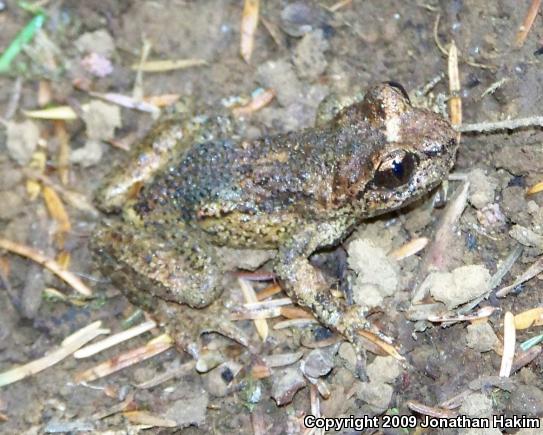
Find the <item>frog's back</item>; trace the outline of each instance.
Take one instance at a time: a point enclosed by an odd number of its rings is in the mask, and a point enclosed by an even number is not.
[[[353,154],[353,147],[359,155],[364,148],[360,141],[360,131],[357,131],[357,142],[347,130],[312,129],[299,133],[292,133],[250,141],[237,142],[228,140],[194,145],[179,163],[173,166],[141,193],[136,209],[140,215],[153,214],[161,219],[180,219],[198,226],[211,236],[216,243],[231,246],[247,246],[272,247],[280,243],[294,231],[305,223],[320,220],[329,220],[332,214],[337,215],[342,212],[334,201],[334,185],[338,168],[343,156],[347,158]],[[371,138],[366,143],[375,143],[375,138]]]

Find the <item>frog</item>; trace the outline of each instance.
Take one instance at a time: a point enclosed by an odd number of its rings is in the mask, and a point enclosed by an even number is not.
[[[382,82],[369,87],[363,97],[337,110],[327,119],[321,118],[315,127],[251,139],[244,138],[204,140],[196,134],[193,125],[170,120],[155,127],[126,166],[129,176],[112,176],[98,192],[98,206],[107,213],[122,215],[99,227],[93,238],[94,249],[112,281],[117,283],[135,304],[151,310],[165,303],[203,309],[216,301],[224,287],[225,272],[219,252],[220,247],[276,250],[272,268],[277,280],[295,303],[311,311],[321,324],[343,336],[363,352],[359,332],[369,327],[364,308],[336,295],[322,271],[311,263],[310,256],[320,250],[341,244],[362,221],[404,207],[436,188],[447,176],[454,164],[459,136],[446,118],[427,109],[413,106],[405,89],[396,82]]]

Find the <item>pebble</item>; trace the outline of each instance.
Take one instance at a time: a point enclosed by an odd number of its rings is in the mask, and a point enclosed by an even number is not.
[[[309,32],[324,24],[327,16],[324,10],[321,8],[308,2],[298,1],[286,6],[281,12],[280,18],[281,20],[281,27],[284,32],[293,37],[300,37]]]
[[[326,71],[328,62],[324,54],[325,51],[329,49],[329,43],[325,38],[322,30],[318,29],[304,35],[296,48],[292,59],[297,71],[299,77],[304,79],[315,80]]]
[[[392,395],[394,390],[392,386],[384,383],[371,381],[367,383],[361,383],[356,393],[357,397],[365,402],[372,407],[375,411],[380,413],[386,410],[392,398]]]
[[[480,209],[494,201],[495,193],[498,183],[496,179],[486,174],[483,169],[478,168],[471,171],[468,175],[468,179],[470,184],[468,200],[475,208]]]
[[[492,350],[497,343],[498,339],[491,326],[488,322],[483,323],[477,323],[471,324],[467,326],[466,342],[467,346],[479,352],[486,352]]]
[[[21,212],[21,209],[24,203],[23,196],[20,194],[13,191],[0,191],[0,220],[9,220],[11,219]]]
[[[389,258],[383,249],[373,244],[370,240],[362,239],[356,239],[348,246],[348,262],[349,266],[357,275],[353,287],[353,299],[357,304],[368,307],[372,307],[380,305],[384,297],[390,296],[397,291],[399,282],[399,268],[397,262]]]
[[[524,415],[533,417],[536,416],[540,417],[543,416],[543,392],[537,387],[533,385],[526,385],[520,384],[512,393],[508,403],[512,414],[519,415]]]
[[[463,402],[459,410],[459,414],[477,418],[489,418],[492,413],[492,400],[482,393],[473,393],[466,397]]]
[[[289,367],[274,373],[273,375],[271,396],[276,402],[278,406],[280,406],[292,402],[293,398],[297,391],[298,391],[307,384],[298,366],[294,367]]]
[[[401,366],[398,360],[390,356],[385,357],[381,356],[377,356],[367,367],[367,375],[372,382],[378,382],[390,384],[394,383],[396,378],[401,374]]]
[[[482,265],[468,265],[457,268],[452,272],[434,272],[428,275],[422,284],[420,290],[420,294],[425,294],[429,291],[435,300],[445,303],[448,308],[452,309],[457,306],[472,300],[486,293],[490,290],[490,272]]]

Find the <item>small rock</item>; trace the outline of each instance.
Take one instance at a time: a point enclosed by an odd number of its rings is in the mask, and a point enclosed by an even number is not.
[[[83,115],[83,119],[86,125],[86,131],[88,139],[85,146],[72,152],[70,159],[72,163],[77,163],[86,167],[91,166],[99,162],[102,156],[103,150],[102,141],[112,139],[114,136],[115,129],[121,126],[120,108],[114,105],[105,103],[98,100],[92,100]]]
[[[100,29],[93,32],[84,33],[75,41],[75,45],[80,52],[85,53],[96,53],[107,58],[111,56],[115,50],[115,42],[111,35],[104,29]]]
[[[358,304],[369,308],[374,307],[378,307],[383,303],[384,299],[387,295],[383,291],[382,287],[374,284],[361,283],[355,282],[355,284],[353,287],[353,297],[354,301]]]
[[[519,415],[524,415],[532,417],[539,417],[543,416],[543,391],[535,386],[531,385],[526,385],[520,384],[512,393],[508,405],[510,408],[512,414]]]
[[[21,212],[21,209],[24,203],[23,196],[14,191],[0,191],[0,220],[9,220],[16,216],[17,214]]]
[[[11,158],[21,165],[26,165],[30,160],[37,146],[40,136],[39,128],[32,120],[27,120],[20,123],[12,122],[7,122],[7,136],[6,143],[8,152]]]
[[[525,246],[531,247],[535,247],[539,249],[543,249],[543,235],[540,235],[529,229],[520,225],[514,225],[509,233],[512,238],[516,240],[520,243]]]
[[[367,366],[367,374],[371,382],[378,382],[390,384],[394,382],[396,378],[400,375],[401,371],[401,366],[398,360],[390,356],[385,357],[377,356],[372,363]]]
[[[200,373],[206,373],[213,369],[219,365],[224,362],[224,356],[218,351],[209,350],[201,352],[195,366],[196,370]]]
[[[89,54],[82,59],[81,64],[86,71],[97,77],[103,78],[109,75],[113,72],[113,66],[110,60],[103,56],[94,52]]]
[[[195,383],[181,383],[172,395],[175,399],[168,402],[168,407],[163,416],[176,422],[179,427],[186,427],[192,425],[202,425],[205,421],[206,413],[209,400],[208,392],[200,385]]]
[[[366,383],[361,383],[356,393],[357,397],[365,402],[373,408],[375,412],[381,413],[387,409],[392,397],[393,391],[393,387],[384,383],[371,381]]]
[[[468,325],[467,328],[466,340],[467,346],[479,352],[485,352],[489,351],[493,349],[498,340],[498,339],[492,328],[488,322],[483,323],[476,323]]]
[[[306,385],[304,377],[298,366],[294,367],[289,367],[277,372],[273,376],[271,396],[276,402],[278,406],[280,406],[291,402],[297,391],[298,391]]]
[[[535,201],[531,200],[527,202],[527,209],[530,214],[535,215],[540,211],[540,207],[539,206]]]
[[[460,415],[466,415],[470,417],[481,418],[487,418],[491,416],[492,412],[492,400],[484,394],[480,393],[473,393],[465,398],[459,411]]]
[[[115,129],[121,126],[121,114],[119,106],[111,104],[109,104],[99,100],[94,100],[89,103],[87,110],[84,110],[83,117],[86,127],[87,138],[95,140],[108,140],[114,138]]]
[[[477,211],[477,218],[479,222],[482,226],[489,227],[504,227],[508,221],[502,212],[498,203],[492,203],[494,204],[489,204]]]
[[[54,418],[47,422],[47,423],[43,429],[43,433],[69,433],[90,432],[94,432],[96,429],[95,425],[92,421],[82,420],[72,420],[68,421],[64,420],[59,420]]]
[[[103,145],[101,141],[92,140],[88,140],[83,147],[76,149],[71,153],[70,160],[72,163],[79,164],[84,167],[92,166],[96,164],[101,160],[103,153]]]
[[[246,385],[243,391],[243,396],[245,401],[252,404],[255,404],[260,402],[262,398],[262,382],[250,382],[246,384]]]
[[[23,181],[23,174],[21,170],[14,167],[11,161],[7,160],[0,165],[0,184],[3,190],[10,190]]]
[[[394,243],[394,239],[401,237],[400,232],[402,229],[402,225],[390,225],[390,222],[379,220],[378,221],[369,223],[362,224],[356,231],[352,240],[360,239],[364,239],[369,241],[382,249],[388,253],[395,247]],[[413,212],[409,212],[410,217]]]
[[[299,102],[302,92],[302,84],[298,78],[291,63],[286,59],[281,59],[276,61],[269,61],[264,63],[259,66],[257,72],[258,78],[264,87],[273,89],[276,93],[276,99],[281,106],[286,107]]]
[[[445,303],[450,310],[457,306],[467,302],[489,291],[490,273],[483,265],[469,265],[457,268],[452,273],[442,272],[434,272],[428,275],[422,284],[420,290],[420,294],[425,294],[429,291],[435,300]]]
[[[543,419],[540,419],[538,428],[525,428],[521,429],[516,432],[516,435],[540,435],[541,433],[541,428],[543,428]]]
[[[232,381],[242,368],[241,365],[232,361],[228,361],[211,370],[205,377],[206,385],[206,390],[212,395],[218,397],[223,397],[227,395],[229,391],[228,388]]]
[[[520,223],[524,225],[528,224],[528,216],[525,195],[525,189],[519,186],[509,186],[502,190],[502,196],[501,207],[503,212],[507,217],[507,218],[514,223]]]
[[[334,362],[333,358],[339,347],[335,345],[324,348],[313,349],[304,359],[302,365],[304,373],[309,377],[316,378],[323,376],[329,373],[334,366]]]
[[[286,6],[281,12],[281,27],[284,32],[293,37],[300,37],[309,32],[324,24],[326,17],[326,13],[322,8],[307,2],[297,1]]]
[[[483,169],[474,169],[468,173],[468,178],[470,185],[468,200],[475,208],[480,209],[494,201],[495,193],[498,183],[494,178],[486,174]]]
[[[338,357],[342,359],[345,363],[345,367],[352,372],[355,372],[357,363],[357,357],[356,352],[354,348],[351,343],[347,342],[342,342],[339,348],[338,353]]]
[[[324,73],[327,67],[328,63],[324,53],[329,47],[329,43],[324,37],[323,31],[320,29],[307,33],[298,44],[296,48],[292,59],[297,71],[299,77],[311,80],[314,80]]]
[[[516,382],[509,378],[502,377],[495,375],[496,376],[488,375],[483,375],[475,379],[468,384],[469,388],[473,390],[478,390],[487,389],[487,391],[489,387],[495,387],[505,391],[510,392],[515,388]]]
[[[348,250],[348,263],[350,268],[356,272],[357,276],[353,288],[353,297],[356,304],[372,307],[375,302],[380,298],[374,293],[378,293],[381,297],[386,297],[395,293],[398,287],[399,280],[398,275],[398,264],[389,258],[384,250],[374,245],[371,241],[363,239],[357,239],[350,243]],[[373,298],[368,298],[373,293]]]

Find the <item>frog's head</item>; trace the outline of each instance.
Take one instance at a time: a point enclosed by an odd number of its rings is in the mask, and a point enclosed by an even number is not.
[[[359,207],[367,217],[399,208],[418,198],[436,186],[446,178],[453,165],[458,144],[457,134],[446,119],[438,114],[428,110],[413,107],[406,92],[401,85],[388,81],[370,89],[358,107],[359,120],[370,127],[380,138],[366,155],[365,163],[359,170],[356,182],[350,185],[350,197],[354,198]]]

